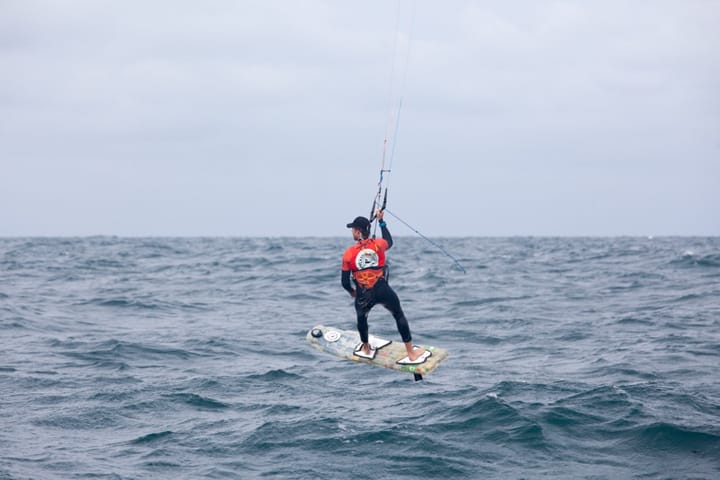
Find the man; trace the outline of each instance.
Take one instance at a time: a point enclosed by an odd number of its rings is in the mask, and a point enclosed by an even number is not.
[[[354,353],[360,357],[373,358],[375,353],[369,343],[368,325],[367,318],[370,311],[376,304],[381,304],[390,311],[396,322],[397,328],[405,345],[409,361],[414,362],[425,354],[425,348],[413,346],[409,325],[401,307],[399,298],[387,282],[385,274],[385,253],[393,244],[392,238],[383,217],[383,210],[378,210],[376,214],[382,234],[382,239],[369,238],[371,223],[366,217],[358,217],[346,226],[352,229],[352,237],[357,242],[344,252],[342,263],[341,284],[355,300],[355,307],[357,315],[357,327],[363,345]],[[351,275],[357,288],[353,288],[350,280]]]

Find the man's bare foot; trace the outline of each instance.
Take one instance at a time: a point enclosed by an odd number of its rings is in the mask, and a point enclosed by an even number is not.
[[[362,347],[361,351],[362,350],[364,354],[369,355],[371,354],[371,350],[370,345],[369,343],[363,343]]]
[[[423,347],[417,346],[413,346],[411,342],[406,342],[405,345],[408,357],[410,361],[414,361],[421,357],[426,351]]]
[[[408,358],[412,361],[414,361],[421,357],[426,351],[425,349],[421,347],[416,347],[418,348],[413,349],[411,353],[408,354]]]

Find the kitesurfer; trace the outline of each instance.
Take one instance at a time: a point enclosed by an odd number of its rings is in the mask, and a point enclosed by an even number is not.
[[[388,284],[385,267],[385,252],[394,245],[391,235],[383,218],[383,210],[378,208],[376,215],[381,231],[382,239],[370,238],[371,221],[364,217],[358,217],[346,226],[352,229],[352,235],[356,243],[345,250],[342,261],[341,284],[355,300],[354,304],[357,315],[357,328],[363,345],[357,352],[369,357],[373,356],[369,342],[368,323],[367,318],[370,311],[377,303],[387,308],[393,316],[405,347],[410,361],[415,361],[425,353],[425,348],[413,346],[410,329],[396,293]],[[354,289],[350,279],[351,275],[355,285]]]

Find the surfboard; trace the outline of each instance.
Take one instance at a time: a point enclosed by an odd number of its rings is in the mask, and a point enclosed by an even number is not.
[[[421,345],[428,353],[414,363],[409,361],[405,347],[402,342],[395,342],[371,335],[369,337],[370,343],[374,350],[369,358],[356,353],[361,343],[358,331],[350,331],[323,325],[317,325],[309,331],[306,336],[307,341],[316,349],[336,356],[357,362],[413,374],[416,380],[421,380],[423,374],[428,374],[436,369],[438,365],[448,357],[448,353],[446,349],[433,346]]]

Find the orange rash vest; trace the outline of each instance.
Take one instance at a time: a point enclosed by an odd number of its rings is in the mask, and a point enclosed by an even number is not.
[[[384,274],[383,268],[385,265],[385,251],[389,248],[388,243],[385,239],[364,239],[351,246],[345,251],[342,261],[342,271],[350,271],[354,279],[359,286],[363,288],[372,288],[380,277],[381,279]]]

